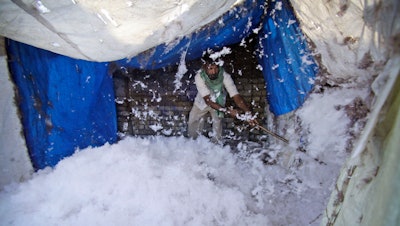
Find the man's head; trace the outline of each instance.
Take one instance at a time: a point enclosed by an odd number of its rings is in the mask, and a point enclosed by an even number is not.
[[[211,80],[216,80],[214,79],[218,78],[219,71],[219,67],[216,62],[217,62],[217,59],[215,59],[211,58],[209,52],[202,57],[203,65],[203,69],[208,76]]]

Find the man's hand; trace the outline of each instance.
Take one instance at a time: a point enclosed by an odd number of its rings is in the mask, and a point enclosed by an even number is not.
[[[239,111],[235,109],[231,108],[227,110],[226,113],[228,114],[233,118],[238,118],[239,114]]]
[[[253,114],[249,111],[247,112],[246,112],[244,116],[244,120],[248,122],[250,126],[255,127],[257,127],[259,124],[257,120],[256,119],[257,116],[255,115],[251,115]]]
[[[249,111],[248,111],[244,114],[240,114],[240,111],[236,109],[232,108],[229,109],[225,112],[228,113],[231,117],[236,118],[240,120],[248,122],[251,125],[249,126],[255,127],[259,125],[258,121],[256,120],[256,116],[253,116],[251,112]]]
[[[259,124],[257,120],[255,119],[251,119],[247,121],[250,125],[250,126],[254,127],[258,127]]]

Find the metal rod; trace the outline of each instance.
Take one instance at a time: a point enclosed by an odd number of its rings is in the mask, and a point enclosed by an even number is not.
[[[275,137],[276,138],[277,138],[286,143],[289,143],[289,141],[283,137],[267,129],[262,126],[258,125],[256,125],[256,128],[259,128],[271,135]]]

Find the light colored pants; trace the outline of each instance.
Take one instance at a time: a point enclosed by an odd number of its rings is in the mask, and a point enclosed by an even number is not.
[[[217,140],[217,141],[221,140],[222,134],[222,123],[221,118],[217,116],[217,111],[208,106],[203,110],[201,110],[194,104],[191,110],[189,115],[188,126],[188,136],[189,136],[195,139],[203,132],[205,118],[204,116],[208,113],[210,113],[212,118],[213,139]]]

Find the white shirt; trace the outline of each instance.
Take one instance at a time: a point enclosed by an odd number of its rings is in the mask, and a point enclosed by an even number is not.
[[[200,74],[201,70],[196,74],[195,78],[195,82],[198,92],[195,99],[194,103],[200,110],[204,110],[208,105],[204,102],[204,97],[211,94],[211,91],[207,86],[205,82],[202,78]],[[240,94],[239,93],[233,80],[231,77],[231,75],[224,71],[223,76],[223,83],[225,88],[229,94],[230,97],[232,97],[238,94]]]

